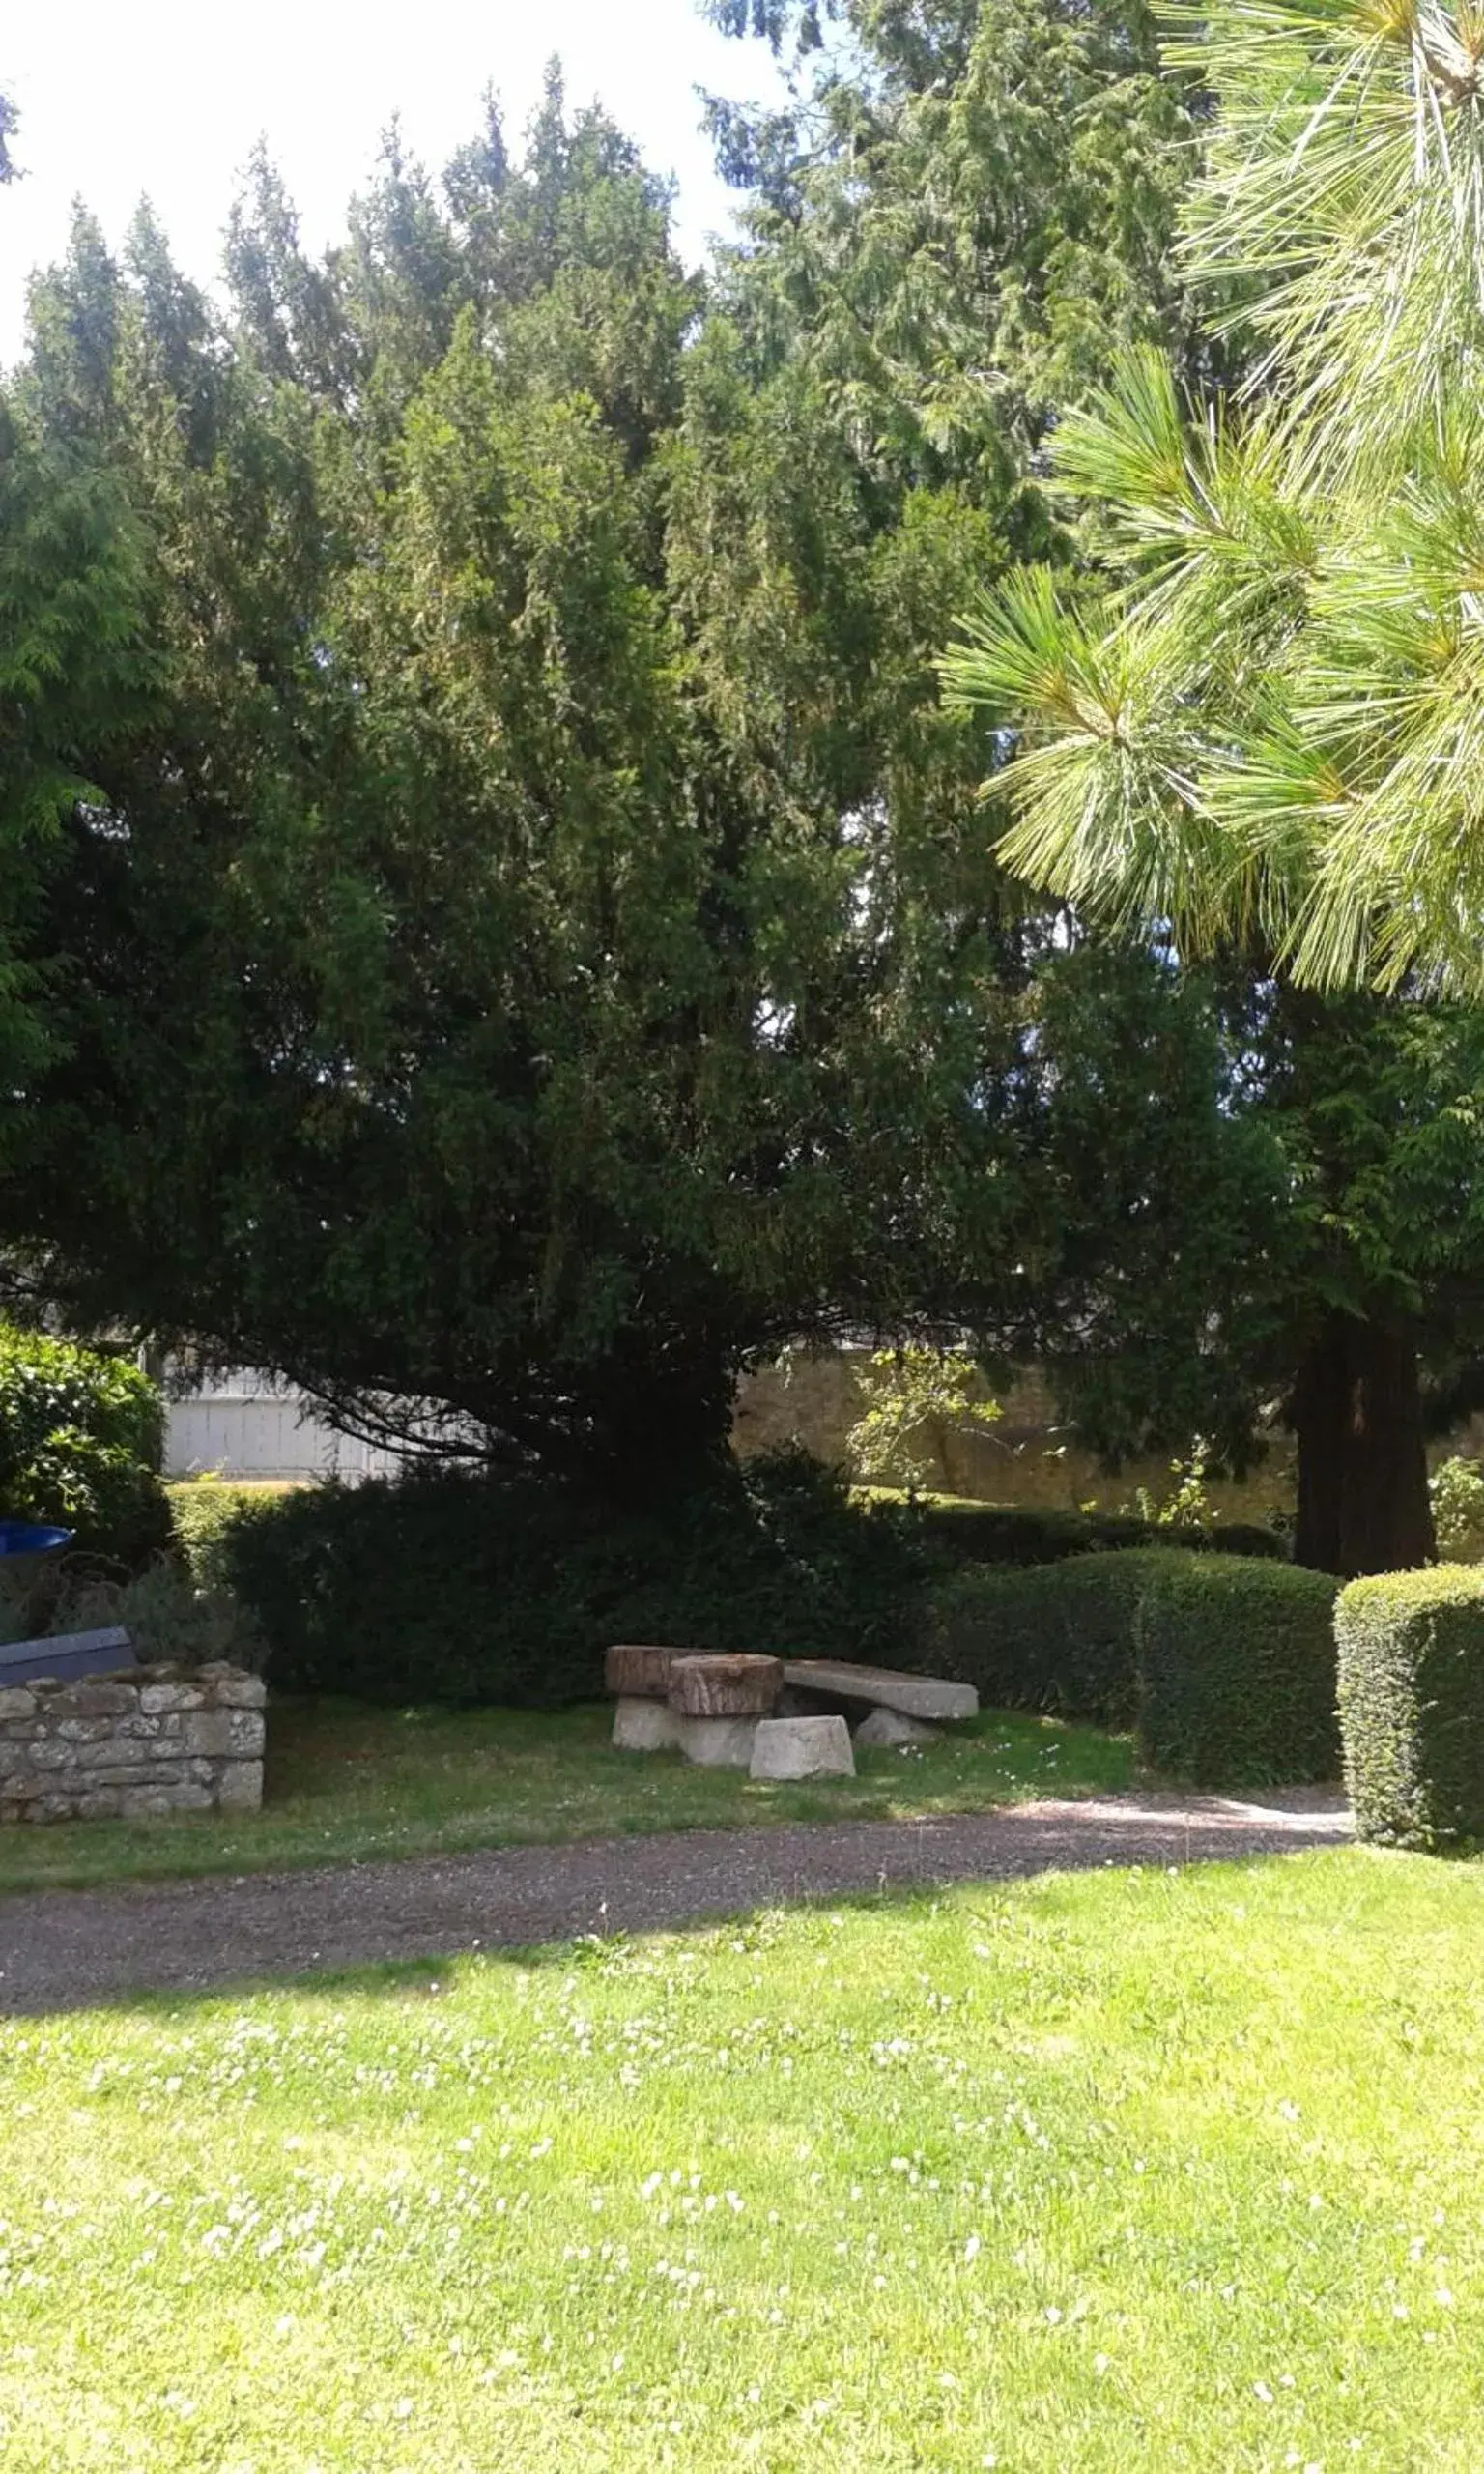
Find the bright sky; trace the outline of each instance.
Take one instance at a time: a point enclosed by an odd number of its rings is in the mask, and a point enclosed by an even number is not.
[[[300,211],[302,239],[316,250],[340,232],[346,200],[368,177],[381,129],[399,112],[408,148],[436,169],[478,127],[480,91],[492,83],[504,101],[507,132],[516,139],[538,99],[544,60],[561,55],[571,103],[600,99],[656,170],[679,180],[677,234],[686,256],[699,260],[708,235],[727,226],[730,206],[699,126],[698,87],[751,98],[774,91],[766,46],[728,42],[701,22],[692,0],[243,0],[229,8],[189,0],[38,0],[2,12],[0,83],[22,114],[14,154],[26,177],[0,194],[0,364],[20,350],[27,274],[65,251],[71,198],[80,193],[117,244],[141,194],[149,195],[185,271],[202,280],[214,276],[237,175],[257,136],[265,134]]]

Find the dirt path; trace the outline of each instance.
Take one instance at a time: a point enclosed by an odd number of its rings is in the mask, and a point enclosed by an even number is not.
[[[1133,1795],[1033,1804],[919,1822],[865,1822],[657,1834],[306,1871],[91,1890],[23,1893],[0,1900],[0,2013],[32,2014],[96,2002],[142,1990],[190,1991],[265,1976],[284,1977],[339,1968],[674,1926],[785,1902],[916,1884],[1021,1878],[1043,1870],[1245,1857],[1343,1840],[1350,1826],[1339,1795],[1319,1791],[1244,1804],[1221,1798]]]

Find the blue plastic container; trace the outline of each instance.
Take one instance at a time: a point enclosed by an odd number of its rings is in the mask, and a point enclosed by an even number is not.
[[[71,1530],[55,1526],[14,1520],[0,1520],[0,1557],[36,1555],[52,1551],[69,1543],[74,1535]]]

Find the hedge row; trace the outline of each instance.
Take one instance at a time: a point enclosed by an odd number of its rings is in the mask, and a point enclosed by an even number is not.
[[[918,1506],[881,1500],[864,1507],[814,1462],[789,1456],[759,1461],[661,1513],[641,1519],[546,1488],[439,1475],[361,1486],[243,1491],[209,1485],[175,1490],[178,1533],[199,1583],[233,1595],[268,1644],[270,1680],[282,1690],[352,1693],[371,1701],[557,1707],[600,1692],[603,1648],[621,1638],[882,1660],[965,1677],[987,1702],[1137,1727],[1149,1759],[1199,1780],[1237,1786],[1331,1774],[1336,1764],[1330,1582],[1284,1564],[1145,1545],[1073,1556],[1038,1567],[948,1559]]]
[[[966,1570],[923,1594],[913,1662],[974,1683],[987,1703],[1138,1728],[1141,1752],[1152,1765],[1203,1785],[1270,1786],[1332,1777],[1339,1765],[1332,1612],[1337,1583],[1295,1566],[1147,1546],[1122,1553],[1087,1555],[1037,1569]]]
[[[1468,1850],[1484,1840],[1484,1568],[1444,1566],[1356,1581],[1341,1594],[1336,1614],[1340,1704],[1347,1785],[1361,1837],[1430,1851]]]
[[[619,1638],[866,1658],[896,1654],[908,1609],[930,1563],[915,1522],[889,1507],[863,1512],[825,1470],[798,1455],[766,1458],[653,1516],[638,1517],[547,1487],[436,1474],[357,1486],[243,1493],[225,1487],[176,1490],[177,1531],[201,1583],[230,1589],[255,1620],[269,1645],[270,1680],[284,1690],[350,1693],[379,1703],[499,1704],[551,1709],[601,1693],[603,1649]]]
[[[910,1664],[974,1684],[986,1706],[1027,1710],[1121,1728],[1133,1725],[1137,1712],[1136,1614],[1159,1550],[1086,1555],[1037,1568],[968,1568],[928,1589],[921,1599]]]
[[[1139,1748],[1153,1767],[1204,1785],[1260,1787],[1333,1779],[1340,1768],[1333,1615],[1338,1584],[1331,1576],[1296,1567],[1199,1556],[1160,1558],[1137,1613]]]
[[[859,1489],[860,1500],[873,1507],[910,1508],[928,1539],[952,1562],[974,1565],[1040,1567],[1097,1551],[1116,1551],[1161,1545],[1275,1560],[1287,1560],[1287,1544],[1278,1533],[1256,1524],[1231,1523],[1176,1533],[1134,1515],[985,1503],[973,1499],[932,1494],[910,1497],[894,1489]]]

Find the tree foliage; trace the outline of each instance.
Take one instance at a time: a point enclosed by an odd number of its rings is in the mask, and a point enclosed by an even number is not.
[[[14,1172],[0,1191],[0,1237],[19,1274],[83,1324],[112,1322],[293,1377],[357,1425],[484,1457],[662,1486],[719,1450],[738,1365],[785,1340],[842,1331],[1045,1364],[1087,1440],[1115,1455],[1207,1439],[1234,1462],[1321,1344],[1384,1324],[1458,1392],[1471,1366],[1467,1024],[1438,1016],[1436,1050],[1368,1014],[1302,1023],[1266,962],[1191,975],[1158,937],[1091,943],[1076,911],[1008,882],[979,806],[1024,685],[1007,673],[971,706],[944,699],[934,656],[978,581],[1040,557],[1068,576],[1084,545],[1045,489],[1044,449],[1117,344],[1140,336],[1205,369],[1166,251],[1194,107],[1184,84],[1160,80],[1142,14],[950,2],[934,11],[852,7],[804,63],[789,129],[756,133],[749,240],[703,288],[675,260],[663,190],[601,113],[569,115],[555,79],[522,155],[491,113],[440,184],[392,136],[338,248],[311,259],[271,162],[256,159],[230,229],[224,313],[182,277],[147,214],[116,263],[89,219],[33,300],[32,349],[8,407],[20,512],[0,554],[49,654],[15,702],[25,732],[0,771],[0,820],[32,856],[16,874]]]
[[[28,1078],[24,1169],[0,1197],[0,1238],[65,1309],[287,1373],[371,1432],[407,1420],[449,1448],[662,1482],[717,1446],[741,1359],[785,1338],[847,1327],[1030,1345],[1060,1279],[1082,1295],[1100,1194],[1067,1149],[1050,987],[1073,963],[1057,923],[1025,916],[971,828],[993,724],[945,711],[931,656],[974,575],[1050,538],[1033,465],[1051,381],[1046,187],[1009,216],[999,125],[1035,60],[1029,21],[1009,17],[999,70],[963,21],[941,56],[961,76],[955,199],[979,291],[949,332],[946,291],[909,312],[937,246],[909,199],[930,145],[928,70],[878,109],[877,203],[850,221],[844,135],[818,154],[799,220],[770,208],[709,304],[671,249],[665,193],[601,113],[568,115],[556,79],[518,160],[493,113],[438,185],[391,139],[339,247],[312,261],[269,159],[256,159],[229,234],[226,315],[180,276],[147,215],[116,265],[85,217],[67,265],[39,286],[12,417],[32,457],[69,456],[123,503],[148,586],[126,641],[140,668],[72,742],[89,760],[23,942],[45,980],[47,1056]],[[1169,135],[1145,72],[1051,16],[1059,57],[1024,104],[1049,146],[1071,81],[1112,167],[1094,91],[1128,89],[1129,153],[1166,194]],[[1209,1083],[1149,1065],[1134,1068],[1186,1098],[1203,1195],[1236,1193],[1246,1171]],[[1148,1002],[1149,964],[1133,956],[1095,1029],[1114,1080]],[[1140,242],[1124,284],[1139,332],[1165,316],[1154,256]],[[1211,1220],[1184,1247],[1192,1309],[1228,1241]],[[1180,1196],[1126,1157],[1120,1173],[1173,1223]],[[974,337],[981,306],[1004,296],[992,337]]]
[[[71,456],[128,510],[111,550],[147,543],[150,593],[123,639],[139,666],[91,715],[84,691],[115,639],[75,592],[59,603],[89,638],[81,668],[50,655],[36,676],[66,684],[54,730],[43,692],[22,698],[27,742],[4,777],[14,833],[59,816],[63,854],[33,885],[24,954],[47,972],[48,1058],[30,1076],[24,1167],[3,1209],[26,1275],[86,1322],[116,1316],[220,1358],[276,1366],[375,1428],[390,1398],[427,1402],[447,1442],[661,1479],[716,1445],[744,1350],[850,1313],[906,1311],[984,1138],[959,1053],[937,1055],[896,949],[877,953],[869,866],[839,793],[840,708],[828,641],[848,618],[792,598],[797,557],[847,590],[853,551],[818,539],[855,512],[809,503],[785,468],[800,434],[778,429],[748,470],[774,496],[776,526],[753,607],[723,608],[758,513],[739,498],[712,571],[701,537],[729,483],[695,484],[681,352],[698,296],[670,250],[663,194],[600,115],[568,123],[555,88],[518,170],[492,126],[454,167],[444,201],[392,145],[341,252],[311,266],[271,168],[259,162],[230,241],[236,311],[225,325],[177,273],[147,219],[117,268],[83,219],[68,265],[35,294],[32,355],[15,392],[17,471]],[[773,603],[772,652],[747,687],[737,662]],[[16,525],[7,532],[34,596],[43,568]],[[54,744],[87,753],[87,773],[65,774]]]
[[[1237,289],[1265,347],[1242,402],[1190,401],[1162,359],[1146,349],[1057,439],[1061,476],[1098,506],[1115,571],[1112,593],[1087,602],[1043,571],[1014,577],[973,621],[950,673],[964,695],[1018,704],[1032,730],[1005,783],[1017,814],[1001,854],[1031,880],[1105,915],[1169,920],[1187,948],[1259,935],[1302,981],[1478,993],[1481,883],[1475,820],[1484,785],[1474,581],[1484,518],[1475,386],[1484,328],[1482,34],[1467,10],[1239,1],[1214,13],[1198,47],[1218,104],[1206,167],[1189,209],[1188,261],[1198,276]]]

